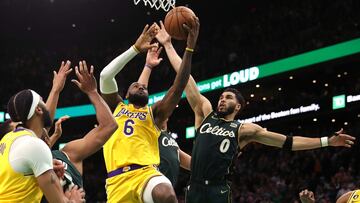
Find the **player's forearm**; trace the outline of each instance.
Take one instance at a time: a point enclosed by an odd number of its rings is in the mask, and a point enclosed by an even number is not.
[[[195,81],[191,74],[187,84],[185,88],[185,92],[189,103],[193,110],[195,108],[196,104],[198,104],[201,96]],[[176,72],[179,72],[182,60],[176,51],[171,43],[166,43],[165,45],[164,43],[165,50],[167,54],[169,59],[172,66]]]
[[[180,100],[180,98],[182,93],[185,88],[185,87],[188,82],[190,76],[192,63],[191,65],[192,59],[192,52],[188,51],[185,51],[182,62],[181,61],[180,69],[177,74],[175,78],[173,86],[174,88],[174,97],[179,97]]]
[[[49,138],[49,144],[50,146],[48,147],[52,148],[56,142],[60,137],[61,136],[55,133]]]
[[[61,92],[54,89],[52,89],[49,94],[48,98],[46,102],[46,106],[49,111],[49,112],[51,119],[54,119],[56,111],[56,109],[58,102],[60,93]]]
[[[179,151],[180,155],[180,166],[185,169],[190,170],[191,170],[191,156],[181,150]]]
[[[292,149],[293,151],[304,150],[314,149],[324,147],[326,146],[322,146],[320,138],[311,138],[298,136],[294,136],[293,138],[293,142]]]
[[[117,82],[116,84],[115,76],[123,69],[126,64],[138,54],[137,50],[133,46],[129,48],[129,49],[113,60],[101,71],[100,76],[100,89],[101,93],[105,94],[109,94],[114,93],[118,91]]]
[[[146,65],[145,65],[141,74],[138,80],[139,83],[144,84],[147,88],[148,86],[149,79],[152,71],[152,69],[151,68]]]
[[[178,72],[180,70],[180,66],[182,61],[181,57],[178,55],[175,49],[171,43],[167,43],[163,45],[165,46],[164,47],[170,62],[175,71]]]
[[[110,126],[116,124],[116,123],[108,106],[102,98],[97,91],[94,91],[87,94],[90,100],[94,106],[96,112],[96,116],[97,120],[99,123],[99,125],[106,126]]]

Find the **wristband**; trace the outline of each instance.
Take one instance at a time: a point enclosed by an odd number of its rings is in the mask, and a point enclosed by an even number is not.
[[[185,50],[192,53],[194,52],[194,49],[186,47],[186,49]]]
[[[321,137],[320,139],[321,147],[327,147],[329,145],[328,141],[328,137]]]
[[[140,51],[135,47],[137,46],[133,45],[134,50],[138,53],[140,53]]]
[[[150,65],[148,64],[144,64],[146,65],[144,66],[152,70],[154,68]]]

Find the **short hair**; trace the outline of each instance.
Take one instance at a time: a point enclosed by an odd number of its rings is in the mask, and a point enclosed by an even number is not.
[[[222,92],[230,92],[234,93],[237,100],[241,105],[241,108],[239,112],[245,107],[245,100],[241,93],[237,89],[233,88],[227,88]]]
[[[17,122],[21,122],[24,124],[26,123],[27,119],[32,103],[33,97],[31,91],[32,90],[26,89],[28,90],[23,90],[12,96],[9,101],[7,106],[7,110],[9,114],[12,121]]]
[[[0,140],[2,139],[4,135],[5,135],[11,131],[12,131],[11,127],[10,125],[12,121],[10,120],[5,121],[4,123],[0,124]]]

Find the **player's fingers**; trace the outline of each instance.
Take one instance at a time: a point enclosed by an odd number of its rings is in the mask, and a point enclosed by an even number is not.
[[[89,73],[88,70],[87,65],[85,60],[82,61],[84,69],[84,73]]]
[[[81,76],[81,75],[79,71],[79,69],[76,65],[75,70],[76,77],[77,76],[80,80]]]
[[[161,51],[162,53],[163,47],[160,47],[159,49],[158,47],[157,54],[160,55]]]
[[[146,46],[148,48],[146,49],[151,49],[155,47],[156,47],[158,46],[154,43]]]
[[[74,83],[79,87],[80,89],[80,84],[81,86],[80,82],[74,79],[70,81]]]
[[[183,28],[187,30],[188,32],[192,29],[186,24],[183,24]]]
[[[342,127],[339,131],[335,132],[335,135],[338,135],[343,133],[344,131]]]
[[[61,70],[65,64],[64,60],[63,62],[62,60],[59,70]]]
[[[55,71],[53,71],[53,77],[55,78],[57,76],[57,72]]]
[[[63,67],[65,71],[69,69],[70,68],[71,62],[68,60],[67,60],[65,65]]]
[[[160,20],[160,27],[161,29],[165,29],[165,27],[162,20]]]
[[[148,29],[149,25],[147,24],[146,24],[142,32],[142,34],[145,34]]]
[[[82,61],[80,61],[79,64],[79,72],[81,75],[84,74],[84,66]]]
[[[65,72],[65,75],[69,75],[72,71],[74,69],[71,68]]]
[[[94,66],[92,64],[90,67],[90,75],[93,76],[94,74]]]
[[[354,142],[350,140],[346,140],[345,142],[350,145],[353,145],[354,143]]]
[[[62,122],[67,120],[71,117],[67,115],[60,117],[59,121]]]

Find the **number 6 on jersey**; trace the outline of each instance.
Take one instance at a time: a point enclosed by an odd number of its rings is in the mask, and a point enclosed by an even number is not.
[[[133,126],[135,123],[133,120],[129,119],[125,121],[124,128],[124,134],[128,137],[132,136],[133,132],[134,134],[134,130]]]

